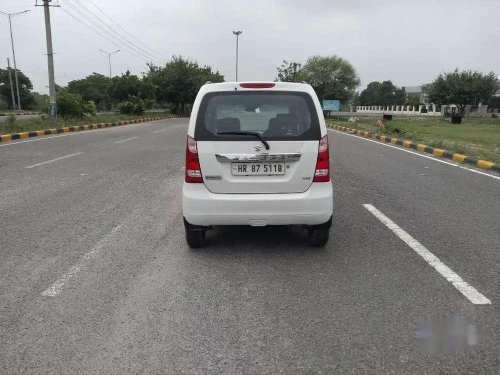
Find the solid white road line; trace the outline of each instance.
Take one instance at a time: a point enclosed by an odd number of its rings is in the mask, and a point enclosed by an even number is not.
[[[124,139],[119,141],[113,142],[116,144],[117,144],[129,141],[133,139],[135,139],[138,137],[131,137],[133,138]]]
[[[441,275],[448,281],[468,299],[474,304],[491,304],[491,301],[466,282],[463,279],[447,266],[443,263],[431,252],[410,235],[372,205],[370,204],[363,204],[363,206],[410,247]]]
[[[46,164],[54,162],[60,160],[64,159],[81,154],[84,152],[79,152],[77,153],[76,153],[60,157],[47,161],[39,163],[25,167],[25,168],[29,169],[32,168]]]
[[[42,296],[46,296],[51,297],[55,296],[61,292],[65,284],[71,279],[77,276],[78,274],[86,264],[89,261],[96,256],[106,243],[110,242],[110,237],[120,230],[123,226],[118,225],[107,235],[100,241],[87,253],[81,258],[80,262],[73,266],[64,274],[58,279],[48,288],[42,292]]]
[[[381,142],[370,139],[365,138],[352,134],[347,133],[332,129],[328,129],[328,130],[344,135],[354,137],[357,139],[371,142],[405,152],[421,157],[445,164],[482,175],[496,179],[500,181],[500,177],[484,172],[478,170],[465,167],[465,166],[446,161],[447,160],[442,160],[438,158],[423,154],[403,148],[395,146],[394,145]]]

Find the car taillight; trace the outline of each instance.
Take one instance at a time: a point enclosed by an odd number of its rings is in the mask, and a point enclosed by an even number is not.
[[[201,169],[199,161],[196,140],[189,136],[187,137],[186,152],[185,177],[185,182],[190,183],[203,183],[203,178],[201,173]]]
[[[317,161],[316,166],[313,182],[330,182],[329,163],[329,159],[328,138],[326,134],[319,142],[318,151]]]

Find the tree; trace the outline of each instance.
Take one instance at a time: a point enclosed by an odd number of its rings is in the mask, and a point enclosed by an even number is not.
[[[302,64],[295,62],[289,62],[283,59],[283,64],[277,67],[278,75],[275,81],[278,82],[304,82],[304,75],[302,69]]]
[[[160,67],[149,64],[149,71],[146,76],[146,80],[153,84],[156,88],[156,97],[158,101],[172,103],[174,108],[174,112],[184,112],[186,104],[193,103],[197,93],[203,84],[209,81],[213,83],[224,81],[224,77],[217,71],[213,71],[211,67],[207,66],[201,66],[196,62],[186,59],[181,56],[174,56],[164,67]]]
[[[120,76],[116,76],[112,78],[109,92],[111,99],[115,102],[120,102],[128,100],[130,97],[135,96],[141,99],[154,99],[155,93],[155,88],[152,82],[146,79],[142,79],[136,75],[132,75],[128,70],[126,73]]]
[[[49,103],[49,95],[45,94],[41,94],[37,92],[32,92],[33,97],[35,102],[35,108],[41,111],[43,111],[48,107]]]
[[[441,74],[433,81],[429,88],[428,95],[431,102],[440,105],[456,105],[463,117],[466,105],[476,105],[480,103],[488,103],[491,99],[497,88],[497,75],[493,72],[485,74],[475,71],[460,71],[457,69],[452,72]]]
[[[19,91],[21,102],[21,107],[26,109],[27,108],[32,108],[35,104],[34,98],[31,94],[31,90],[34,88],[29,78],[25,75],[18,69],[17,73],[19,85]],[[8,104],[10,108],[14,109],[16,106],[13,105],[12,100],[11,89],[9,77],[9,73],[7,69],[0,69],[0,98]],[[14,87],[14,92],[17,104],[17,92],[15,88],[14,73],[14,69],[11,69],[12,79]]]
[[[355,68],[346,60],[335,55],[326,57],[318,56],[313,56],[308,59],[301,72],[304,76],[305,81],[309,83],[315,90],[320,100],[327,99],[338,99],[342,102],[346,103],[353,97],[355,88],[359,85],[360,81]]]
[[[351,105],[356,107],[356,106],[360,105],[360,95],[359,91],[358,91],[354,93],[352,98],[351,101]]]
[[[68,84],[67,89],[70,93],[78,94],[86,101],[94,101],[99,108],[105,109],[110,107],[111,100],[109,95],[109,91],[111,84],[111,79],[108,77],[98,73],[94,73],[83,79],[70,81]]]
[[[407,96],[404,104],[413,107],[417,107],[422,104],[420,100],[420,96],[416,96],[412,95],[413,96]]]
[[[395,105],[399,105],[403,104],[405,100],[405,96],[404,91],[396,86],[389,80],[381,82],[375,81],[369,83],[366,89],[361,92],[359,99],[359,105],[367,106],[372,105],[380,105],[384,106]]]

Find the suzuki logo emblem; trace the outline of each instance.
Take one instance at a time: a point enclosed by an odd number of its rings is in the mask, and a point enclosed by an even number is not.
[[[254,148],[256,152],[259,152],[261,150],[261,146],[259,145],[255,145]]]

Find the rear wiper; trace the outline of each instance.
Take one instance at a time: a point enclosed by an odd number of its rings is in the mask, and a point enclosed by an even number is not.
[[[217,135],[240,135],[253,136],[259,139],[264,145],[266,149],[267,150],[271,149],[270,148],[269,144],[262,138],[260,134],[255,132],[239,131],[236,131],[232,132],[217,132]]]

